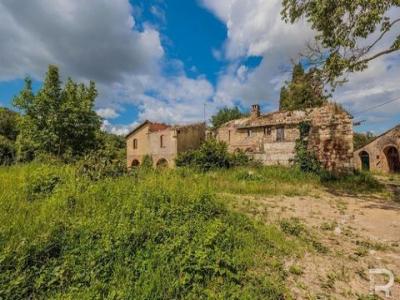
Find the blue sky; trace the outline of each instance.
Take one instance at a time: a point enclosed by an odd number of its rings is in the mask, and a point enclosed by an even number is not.
[[[220,107],[238,105],[244,110],[254,103],[260,103],[265,112],[277,109],[280,87],[290,75],[291,61],[298,59],[307,42],[315,35],[306,23],[286,24],[280,20],[281,0],[156,0],[138,1],[118,0],[112,1],[102,0],[82,2],[77,0],[33,0],[25,3],[9,0],[0,0],[0,30],[2,58],[0,62],[0,105],[11,107],[12,98],[21,89],[25,75],[33,76],[35,89],[39,88],[48,64],[56,64],[60,67],[63,78],[70,76],[81,81],[96,80],[99,92],[96,108],[105,119],[104,127],[113,132],[122,134],[145,119],[171,123],[186,123],[204,120],[203,109],[206,104],[207,119]],[[336,91],[333,98],[352,113],[356,113],[398,97],[400,93],[399,77],[400,57],[398,53],[373,62],[366,72],[350,75],[348,83]],[[384,106],[355,115],[356,119],[366,121],[356,130],[363,131],[369,130],[378,133],[400,123],[400,100]]]

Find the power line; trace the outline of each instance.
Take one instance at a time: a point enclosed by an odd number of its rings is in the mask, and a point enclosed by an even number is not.
[[[381,104],[370,107],[361,111],[359,111],[353,114],[356,115],[372,110],[383,106],[389,104],[393,102],[398,101],[400,100],[400,96],[399,98],[396,98],[388,101]]]

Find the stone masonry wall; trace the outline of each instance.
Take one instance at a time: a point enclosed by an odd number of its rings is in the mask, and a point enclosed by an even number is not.
[[[250,117],[229,122],[220,128],[217,132],[217,139],[228,143],[228,150],[232,152],[240,149],[257,159],[266,165],[289,165],[293,159],[295,154],[295,142],[299,138],[300,134],[298,126],[302,121],[306,121],[310,122],[311,126],[310,134],[308,138],[309,145],[309,149],[314,151],[323,166],[328,170],[342,172],[353,168],[353,133],[351,116],[340,108],[333,104],[329,104],[322,107],[304,111],[282,112],[277,112],[254,118]],[[278,135],[279,128],[283,128],[284,134],[283,140],[278,140]]]

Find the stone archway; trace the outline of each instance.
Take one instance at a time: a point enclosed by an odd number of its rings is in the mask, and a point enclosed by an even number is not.
[[[156,167],[159,168],[164,168],[168,167],[168,161],[166,159],[162,158],[158,160],[156,164]]]
[[[369,152],[363,151],[362,150],[359,154],[359,155],[361,162],[361,169],[364,171],[369,171],[370,169],[370,157],[368,153]]]
[[[387,161],[388,168],[389,172],[396,173],[400,172],[400,157],[399,152],[397,148],[393,146],[388,146],[390,147],[385,148],[384,153],[386,157]]]
[[[135,159],[134,159],[131,164],[131,165],[132,168],[136,168],[140,166],[140,164],[139,160]]]

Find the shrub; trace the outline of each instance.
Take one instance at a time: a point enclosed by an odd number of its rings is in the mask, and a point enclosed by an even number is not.
[[[43,168],[39,168],[27,176],[25,188],[26,196],[27,201],[33,201],[41,198],[45,198],[51,195],[56,187],[62,182],[60,175],[56,173],[56,172],[45,167],[41,167]]]
[[[232,167],[245,166],[259,166],[259,163],[248,156],[242,151],[238,151],[234,153],[229,153],[226,143],[213,139],[209,139],[198,149],[179,154],[176,160],[176,165],[179,167],[193,167],[202,171],[208,171],[214,169],[227,169]]]
[[[0,136],[0,165],[9,165],[15,162],[16,150],[14,142],[1,135]]]
[[[227,146],[225,143],[218,141],[214,139],[207,139],[201,146],[198,150],[189,151],[185,153],[178,155],[176,162],[177,167],[186,166],[194,167],[202,171],[208,171],[212,169],[223,168],[229,168],[232,163],[232,158],[227,150]]]
[[[142,162],[140,166],[142,167],[140,168],[147,169],[152,169],[153,167],[153,161],[152,156],[148,155],[145,155],[143,158]]]
[[[127,170],[125,160],[118,159],[108,155],[105,151],[100,151],[91,152],[90,154],[86,155],[80,160],[76,163],[77,171],[78,175],[83,176],[95,181],[109,177],[114,178],[125,174]]]

